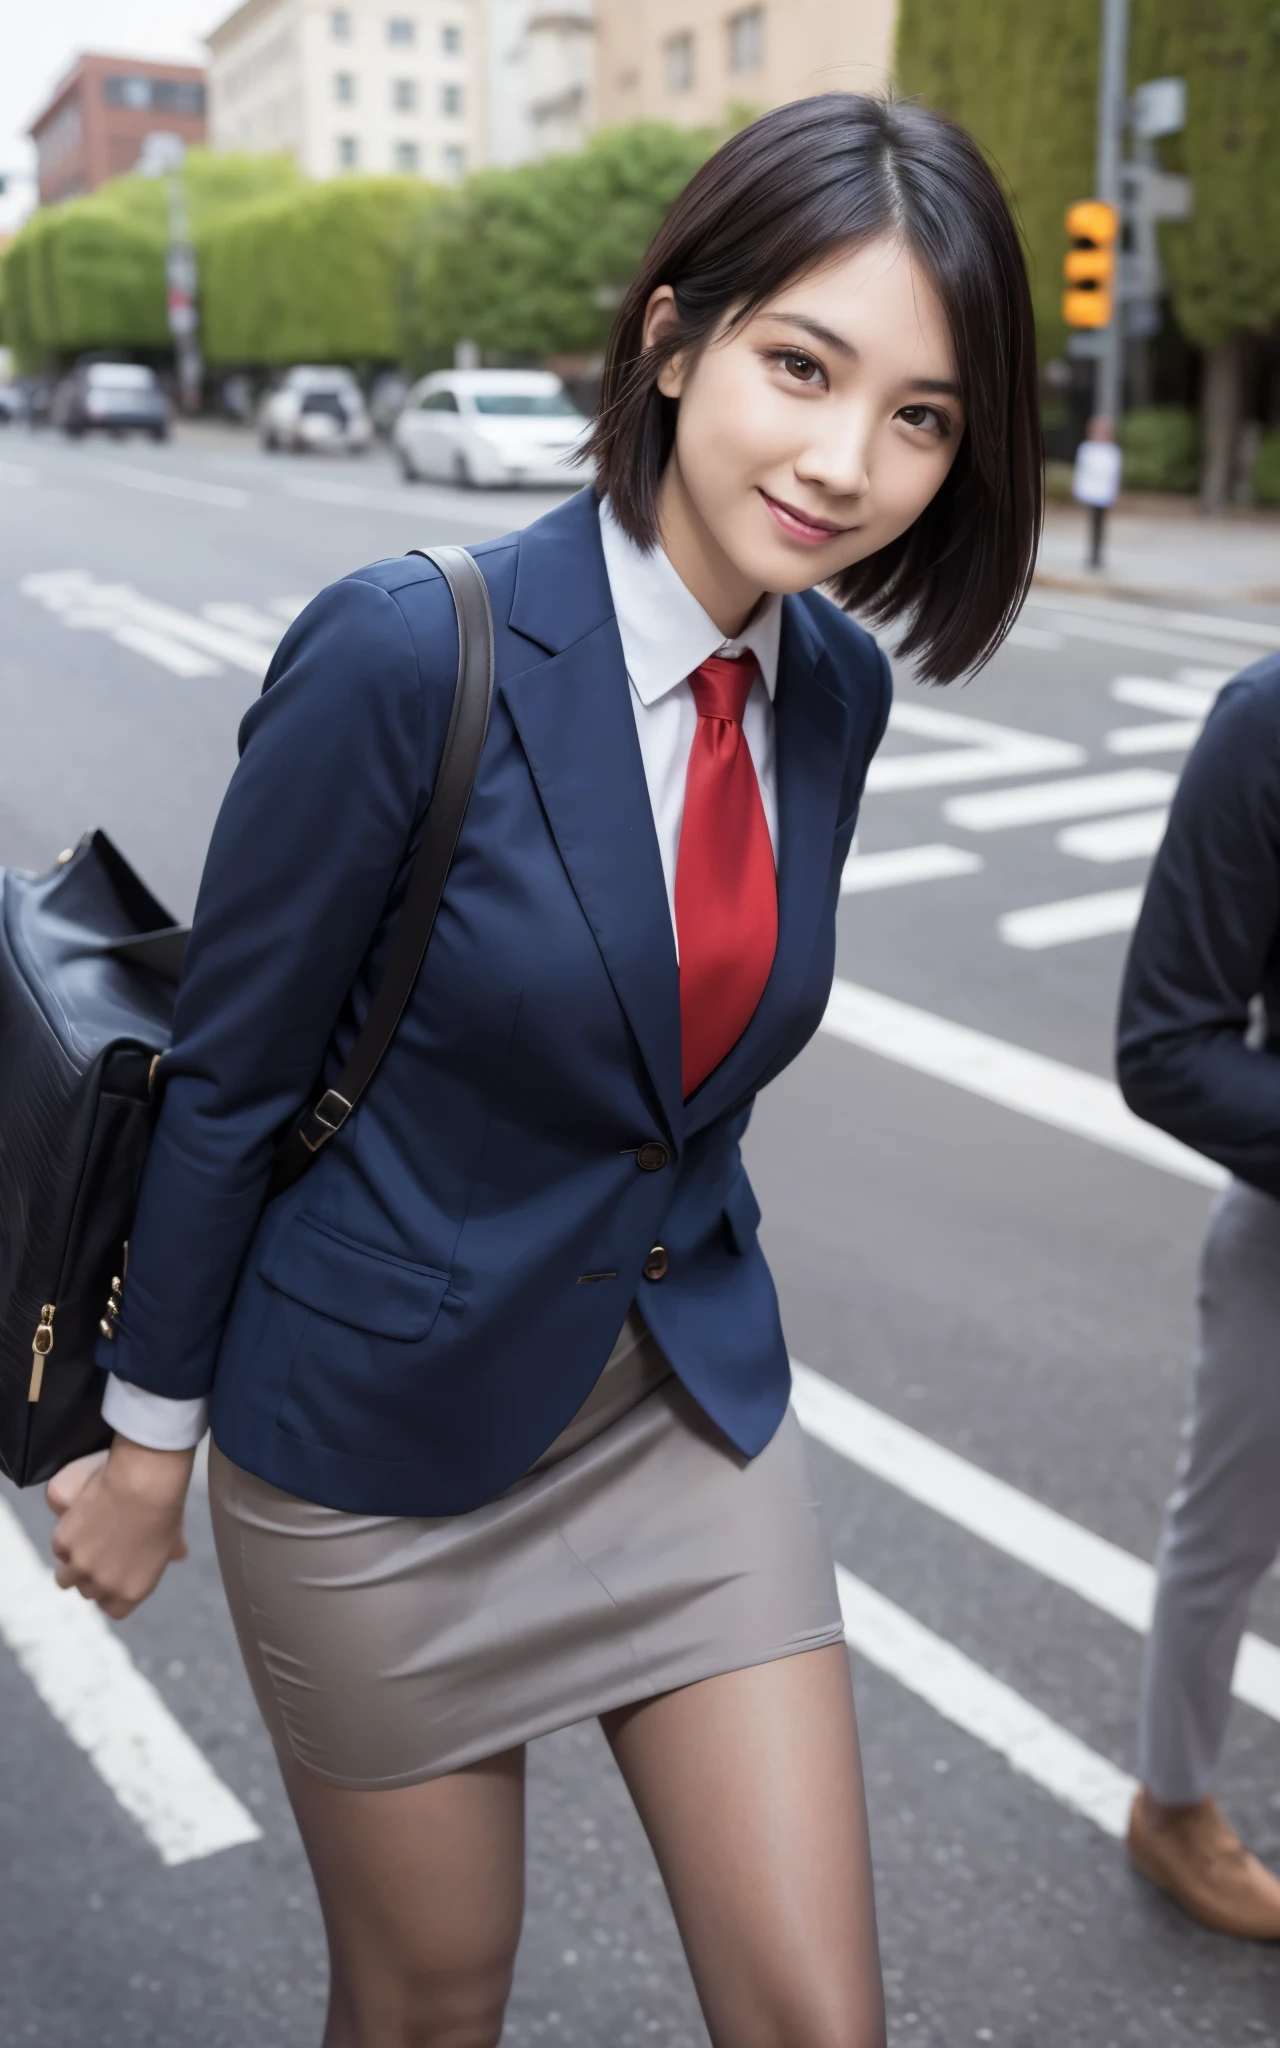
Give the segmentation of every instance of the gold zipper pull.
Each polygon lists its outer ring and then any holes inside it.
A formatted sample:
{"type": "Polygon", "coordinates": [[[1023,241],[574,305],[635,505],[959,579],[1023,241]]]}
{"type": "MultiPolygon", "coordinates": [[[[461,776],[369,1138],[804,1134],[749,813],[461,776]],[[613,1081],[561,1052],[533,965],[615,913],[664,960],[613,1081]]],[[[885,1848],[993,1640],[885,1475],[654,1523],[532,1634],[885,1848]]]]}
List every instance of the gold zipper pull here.
{"type": "Polygon", "coordinates": [[[42,1307],[40,1321],[33,1339],[33,1362],[28,1395],[29,1403],[37,1403],[40,1398],[45,1361],[53,1347],[54,1338],[53,1325],[56,1307],[52,1304],[46,1304],[42,1307]]]}

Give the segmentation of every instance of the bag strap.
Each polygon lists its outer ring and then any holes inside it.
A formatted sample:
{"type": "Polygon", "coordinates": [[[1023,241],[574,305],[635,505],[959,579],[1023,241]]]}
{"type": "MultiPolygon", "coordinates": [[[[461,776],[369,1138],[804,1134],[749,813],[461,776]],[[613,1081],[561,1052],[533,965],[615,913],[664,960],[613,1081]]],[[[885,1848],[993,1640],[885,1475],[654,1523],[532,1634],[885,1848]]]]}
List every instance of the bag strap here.
{"type": "Polygon", "coordinates": [[[457,682],[437,778],[425,816],[421,840],[384,970],[363,1026],[336,1082],[319,1097],[300,1124],[288,1131],[277,1151],[268,1191],[269,1201],[301,1178],[325,1144],[344,1125],[370,1083],[394,1035],[413,988],[426,951],[473,786],[488,725],[494,675],[494,640],[491,610],[485,581],[471,554],[459,546],[409,550],[431,561],[448,584],[457,616],[459,652],[457,682]]]}

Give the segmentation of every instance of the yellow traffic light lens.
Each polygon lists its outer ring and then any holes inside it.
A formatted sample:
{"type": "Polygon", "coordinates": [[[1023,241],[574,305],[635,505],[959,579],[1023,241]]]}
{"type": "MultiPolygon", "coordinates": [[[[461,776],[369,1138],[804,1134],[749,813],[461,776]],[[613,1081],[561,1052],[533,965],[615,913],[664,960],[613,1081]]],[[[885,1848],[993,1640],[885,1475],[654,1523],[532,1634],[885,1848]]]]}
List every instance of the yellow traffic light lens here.
{"type": "Polygon", "coordinates": [[[1094,200],[1085,200],[1074,204],[1067,209],[1065,219],[1067,231],[1073,240],[1107,246],[1115,242],[1119,234],[1120,222],[1117,210],[1106,202],[1094,200]]]}

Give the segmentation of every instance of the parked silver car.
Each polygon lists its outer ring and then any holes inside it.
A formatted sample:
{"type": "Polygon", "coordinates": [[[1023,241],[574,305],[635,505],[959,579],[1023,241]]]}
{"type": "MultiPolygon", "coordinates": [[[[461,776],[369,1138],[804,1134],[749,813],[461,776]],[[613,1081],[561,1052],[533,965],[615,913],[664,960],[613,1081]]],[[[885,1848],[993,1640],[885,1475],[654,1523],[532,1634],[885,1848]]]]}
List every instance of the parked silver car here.
{"type": "Polygon", "coordinates": [[[129,430],[143,431],[156,441],[164,440],[168,431],[168,405],[153,369],[143,365],[99,360],[79,364],[56,388],[52,402],[52,422],[71,438],[79,438],[94,429],[120,435],[129,430]]]}
{"type": "Polygon", "coordinates": [[[535,484],[570,488],[580,480],[571,465],[591,427],[557,377],[547,371],[478,370],[435,372],[412,387],[390,436],[405,477],[447,480],[466,485],[535,484]]]}
{"type": "Polygon", "coordinates": [[[259,412],[260,443],[267,452],[287,447],[298,451],[365,453],[372,442],[372,427],[361,390],[351,371],[340,367],[298,366],[289,370],[279,384],[263,399],[259,412]]]}

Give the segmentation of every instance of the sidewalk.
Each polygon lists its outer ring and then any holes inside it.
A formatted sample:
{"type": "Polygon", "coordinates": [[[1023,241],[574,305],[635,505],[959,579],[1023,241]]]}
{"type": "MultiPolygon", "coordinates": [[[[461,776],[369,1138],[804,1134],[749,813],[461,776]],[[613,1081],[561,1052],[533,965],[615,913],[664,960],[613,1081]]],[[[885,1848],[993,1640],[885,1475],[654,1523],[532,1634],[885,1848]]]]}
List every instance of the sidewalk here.
{"type": "Polygon", "coordinates": [[[1038,586],[1193,605],[1280,607],[1280,512],[1242,511],[1203,516],[1191,500],[1148,498],[1125,499],[1108,518],[1104,569],[1096,572],[1086,568],[1088,514],[1081,506],[1050,504],[1035,578],[1038,586]]]}

